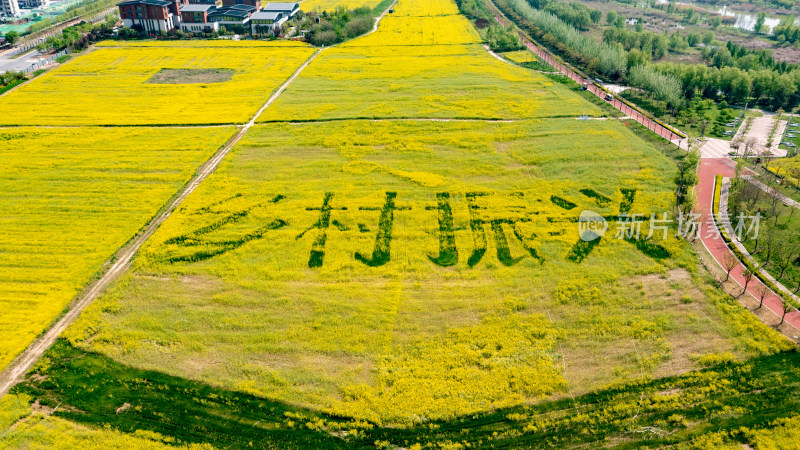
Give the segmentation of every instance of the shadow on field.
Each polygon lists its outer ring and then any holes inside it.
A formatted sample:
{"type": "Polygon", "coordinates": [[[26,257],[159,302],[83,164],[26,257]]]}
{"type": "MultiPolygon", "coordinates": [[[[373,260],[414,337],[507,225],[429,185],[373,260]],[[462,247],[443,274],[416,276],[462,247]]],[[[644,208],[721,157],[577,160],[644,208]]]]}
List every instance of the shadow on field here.
{"type": "MultiPolygon", "coordinates": [[[[27,393],[49,408],[59,406],[54,415],[93,427],[109,426],[124,432],[150,430],[174,439],[176,444],[208,443],[221,448],[331,448],[375,447],[377,440],[406,448],[414,444],[470,443],[474,447],[562,447],[585,446],[591,443],[621,447],[661,446],[688,441],[705,433],[729,431],[732,439],[746,444],[748,433],[741,428],[761,429],[776,419],[796,414],[800,409],[800,354],[795,351],[756,358],[745,362],[729,362],[678,376],[640,382],[568,399],[518,407],[446,421],[437,421],[413,428],[383,427],[332,416],[155,372],[130,368],[103,356],[77,349],[60,339],[24,383],[15,387],[13,393],[27,393]]],[[[726,361],[725,356],[719,360],[709,359],[707,363],[726,361]]]]}

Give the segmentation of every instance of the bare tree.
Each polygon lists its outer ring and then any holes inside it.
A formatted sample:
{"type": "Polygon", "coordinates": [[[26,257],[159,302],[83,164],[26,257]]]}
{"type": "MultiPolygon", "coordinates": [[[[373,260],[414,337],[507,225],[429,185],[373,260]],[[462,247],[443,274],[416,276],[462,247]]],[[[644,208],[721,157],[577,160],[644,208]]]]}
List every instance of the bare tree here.
{"type": "Polygon", "coordinates": [[[781,318],[781,322],[777,325],[779,326],[783,324],[785,320],[787,313],[797,308],[798,304],[794,300],[786,298],[782,298],[782,305],[783,313],[781,318]]]}
{"type": "MultiPolygon", "coordinates": [[[[768,266],[772,260],[772,254],[776,247],[780,247],[779,242],[775,240],[776,232],[772,228],[768,227],[761,227],[760,235],[766,235],[766,243],[764,246],[764,250],[767,252],[764,256],[764,267],[768,266]]],[[[756,245],[758,244],[758,238],[756,241],[756,245]]],[[[756,252],[758,252],[758,248],[756,247],[756,252]]]]}
{"type": "Polygon", "coordinates": [[[800,243],[796,240],[791,244],[785,242],[776,249],[774,260],[776,269],[780,271],[776,278],[779,282],[784,277],[785,272],[792,264],[797,257],[798,251],[798,247],[800,247],[800,243]]]}
{"type": "Polygon", "coordinates": [[[756,293],[757,293],[759,297],[760,303],[757,309],[760,309],[763,305],[764,299],[768,296],[771,291],[770,290],[767,286],[762,283],[756,289],[756,293]]]}
{"type": "Polygon", "coordinates": [[[777,196],[771,196],[771,215],[774,217],[776,226],[778,221],[779,216],[778,211],[778,207],[782,202],[782,200],[777,196]]]}
{"type": "Polygon", "coordinates": [[[743,156],[745,159],[756,150],[758,143],[757,139],[752,136],[745,140],[744,147],[744,154],[743,156]]]}
{"type": "Polygon", "coordinates": [[[724,282],[728,280],[730,276],[730,273],[733,269],[738,263],[738,259],[731,253],[726,253],[723,259],[723,265],[726,270],[726,278],[722,281],[724,282]]]}
{"type": "Polygon", "coordinates": [[[743,290],[742,295],[746,293],[747,292],[747,288],[753,277],[753,273],[748,269],[746,267],[743,271],[743,275],[745,282],[743,290]]]}

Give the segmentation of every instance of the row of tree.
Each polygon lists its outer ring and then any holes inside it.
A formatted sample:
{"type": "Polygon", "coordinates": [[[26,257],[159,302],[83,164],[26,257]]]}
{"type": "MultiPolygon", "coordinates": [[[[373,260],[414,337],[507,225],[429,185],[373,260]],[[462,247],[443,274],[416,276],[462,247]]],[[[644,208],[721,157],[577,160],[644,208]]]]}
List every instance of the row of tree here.
{"type": "Polygon", "coordinates": [[[741,177],[737,177],[733,180],[730,191],[728,204],[730,217],[735,218],[740,216],[751,217],[760,216],[758,223],[758,232],[752,237],[752,253],[774,277],[778,281],[788,286],[796,287],[794,291],[796,295],[800,289],[800,229],[790,227],[794,216],[800,214],[797,208],[788,208],[788,213],[782,211],[783,200],[769,194],[741,177]]]}
{"type": "Polygon", "coordinates": [[[704,66],[699,64],[693,65],[663,63],[652,66],[655,70],[670,75],[680,80],[683,98],[692,98],[698,96],[718,100],[724,100],[732,104],[744,105],[745,103],[756,104],[775,110],[781,108],[788,110],[800,105],[800,70],[781,74],[776,71],[767,69],[747,71],[734,67],[717,68],[704,66]]]}
{"type": "Polygon", "coordinates": [[[658,100],[666,103],[671,109],[676,110],[682,105],[682,99],[690,99],[698,96],[739,105],[750,103],[775,110],[781,108],[788,110],[800,104],[800,72],[795,64],[777,63],[769,50],[749,50],[733,43],[717,47],[708,46],[703,54],[713,63],[714,67],[698,64],[650,64],[654,56],[662,57],[665,52],[664,47],[675,47],[675,41],[682,41],[688,45],[701,43],[709,44],[714,35],[682,36],[676,32],[665,42],[666,36],[650,32],[612,28],[605,29],[603,42],[596,41],[547,11],[536,9],[537,0],[504,0],[510,9],[527,24],[530,31],[547,45],[588,71],[600,74],[615,80],[626,81],[649,92],[658,100]]]}
{"type": "Polygon", "coordinates": [[[589,8],[579,3],[563,3],[550,0],[545,1],[543,0],[531,0],[531,3],[544,4],[544,7],[540,6],[536,7],[555,15],[565,22],[580,30],[584,31],[588,30],[591,25],[599,23],[603,16],[602,11],[589,8]]]}
{"type": "Polygon", "coordinates": [[[0,89],[17,83],[26,79],[26,75],[21,72],[8,71],[0,73],[0,89]]]}
{"type": "Polygon", "coordinates": [[[574,27],[566,23],[550,12],[539,10],[529,4],[527,0],[506,0],[514,12],[522,17],[529,24],[533,27],[532,32],[547,45],[556,48],[570,59],[575,60],[590,71],[596,72],[613,79],[618,79],[624,76],[627,69],[627,56],[623,47],[602,42],[598,42],[589,36],[584,36],[574,27]]]}
{"type": "Polygon", "coordinates": [[[68,7],[63,14],[55,17],[41,20],[30,25],[29,32],[34,33],[45,29],[55,24],[79,17],[102,11],[116,5],[119,0],[84,0],[68,7]]]}
{"type": "Polygon", "coordinates": [[[93,24],[84,21],[72,26],[64,28],[60,33],[49,37],[43,42],[36,47],[40,52],[44,52],[53,50],[58,51],[65,49],[72,51],[79,51],[87,48],[89,44],[101,38],[110,36],[117,21],[117,16],[113,14],[106,16],[105,21],[97,24],[93,24]]]}

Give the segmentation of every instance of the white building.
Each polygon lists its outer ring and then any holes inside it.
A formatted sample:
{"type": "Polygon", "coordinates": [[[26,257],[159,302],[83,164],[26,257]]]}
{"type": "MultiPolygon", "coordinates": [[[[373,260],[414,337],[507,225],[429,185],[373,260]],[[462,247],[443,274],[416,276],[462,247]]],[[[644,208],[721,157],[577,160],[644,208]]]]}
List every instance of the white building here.
{"type": "Polygon", "coordinates": [[[0,16],[4,17],[13,18],[18,17],[21,13],[19,5],[18,0],[0,0],[0,16]]]}
{"type": "Polygon", "coordinates": [[[44,8],[50,5],[50,0],[18,0],[20,8],[33,9],[40,8],[44,8]]]}
{"type": "Polygon", "coordinates": [[[209,15],[216,10],[216,4],[191,4],[183,6],[180,10],[181,18],[180,29],[185,32],[195,33],[202,32],[208,33],[219,31],[219,22],[210,21],[209,15]]]}
{"type": "Polygon", "coordinates": [[[251,34],[256,35],[271,34],[275,36],[280,35],[281,29],[281,25],[289,19],[281,13],[260,11],[252,15],[250,19],[251,29],[251,34]]]}

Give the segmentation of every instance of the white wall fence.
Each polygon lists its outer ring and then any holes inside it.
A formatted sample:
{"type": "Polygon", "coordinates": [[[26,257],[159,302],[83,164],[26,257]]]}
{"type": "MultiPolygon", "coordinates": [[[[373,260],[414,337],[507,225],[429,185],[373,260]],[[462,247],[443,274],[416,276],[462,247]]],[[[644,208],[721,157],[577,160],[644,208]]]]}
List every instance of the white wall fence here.
{"type": "Polygon", "coordinates": [[[68,50],[65,49],[53,55],[47,57],[36,62],[32,64],[28,67],[20,71],[24,73],[29,73],[37,70],[51,63],[58,58],[67,54],[68,54],[68,50]]]}

